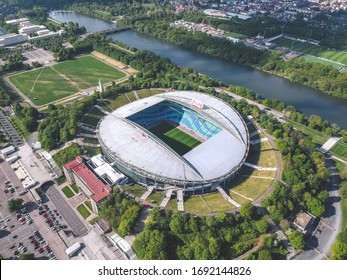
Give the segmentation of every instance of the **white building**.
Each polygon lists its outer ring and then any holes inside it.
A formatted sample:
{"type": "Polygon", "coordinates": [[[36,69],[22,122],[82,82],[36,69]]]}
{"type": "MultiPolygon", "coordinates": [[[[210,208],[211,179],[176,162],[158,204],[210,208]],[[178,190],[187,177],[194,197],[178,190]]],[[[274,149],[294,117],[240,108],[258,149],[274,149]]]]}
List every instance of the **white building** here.
{"type": "Polygon", "coordinates": [[[12,34],[8,34],[2,35],[0,37],[0,46],[2,46],[4,47],[16,44],[23,43],[28,41],[28,35],[24,34],[20,34],[10,33],[12,34]]]}
{"type": "Polygon", "coordinates": [[[31,26],[23,27],[18,30],[20,34],[28,34],[33,33],[44,30],[48,30],[47,29],[45,26],[41,25],[33,25],[31,26]]]}
{"type": "Polygon", "coordinates": [[[18,19],[10,20],[6,21],[6,24],[13,25],[19,25],[20,23],[28,21],[28,18],[20,18],[18,19]]]}

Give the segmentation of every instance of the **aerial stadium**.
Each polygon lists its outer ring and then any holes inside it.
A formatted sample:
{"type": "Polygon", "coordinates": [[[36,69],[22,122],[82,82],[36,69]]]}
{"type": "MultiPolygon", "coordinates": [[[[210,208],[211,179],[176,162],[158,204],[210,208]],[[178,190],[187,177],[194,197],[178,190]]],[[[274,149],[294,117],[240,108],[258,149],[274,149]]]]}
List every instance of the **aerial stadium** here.
{"type": "Polygon", "coordinates": [[[225,186],[234,179],[239,172],[248,154],[249,148],[249,134],[245,122],[235,109],[223,101],[212,96],[196,92],[180,91],[163,93],[135,101],[117,109],[101,119],[98,125],[98,138],[104,156],[115,168],[136,181],[150,186],[154,185],[158,190],[173,186],[178,189],[182,189],[187,194],[195,194],[212,192],[219,186],[225,186]]]}

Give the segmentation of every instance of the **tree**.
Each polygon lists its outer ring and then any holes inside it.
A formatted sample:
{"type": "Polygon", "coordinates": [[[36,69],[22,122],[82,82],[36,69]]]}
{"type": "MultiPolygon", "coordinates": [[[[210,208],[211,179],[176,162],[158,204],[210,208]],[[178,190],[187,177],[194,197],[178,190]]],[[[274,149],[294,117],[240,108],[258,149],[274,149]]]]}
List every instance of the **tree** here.
{"type": "Polygon", "coordinates": [[[303,234],[299,233],[298,231],[294,230],[288,236],[288,238],[290,242],[295,249],[300,250],[304,248],[305,242],[304,244],[303,234]]]}
{"type": "Polygon", "coordinates": [[[254,216],[256,211],[255,206],[250,202],[246,202],[240,209],[240,215],[245,219],[252,219],[254,216]]]}
{"type": "Polygon", "coordinates": [[[255,222],[255,227],[256,225],[257,231],[261,234],[263,234],[267,232],[268,226],[267,222],[263,219],[260,220],[255,222]]]}
{"type": "Polygon", "coordinates": [[[331,259],[338,260],[347,260],[347,243],[342,242],[338,241],[332,246],[332,255],[331,259]]]}
{"type": "Polygon", "coordinates": [[[164,233],[157,230],[150,231],[146,230],[141,232],[133,243],[133,247],[139,258],[145,260],[163,260],[167,259],[167,244],[166,239],[164,233]]]}
{"type": "Polygon", "coordinates": [[[8,201],[8,208],[11,213],[16,212],[14,211],[19,211],[23,206],[23,200],[21,199],[12,199],[8,201]]]}
{"type": "Polygon", "coordinates": [[[34,254],[21,254],[19,258],[21,260],[35,260],[34,254]]]}
{"type": "Polygon", "coordinates": [[[264,249],[264,250],[259,251],[258,256],[258,260],[272,260],[272,258],[271,253],[267,250],[264,249]]]}

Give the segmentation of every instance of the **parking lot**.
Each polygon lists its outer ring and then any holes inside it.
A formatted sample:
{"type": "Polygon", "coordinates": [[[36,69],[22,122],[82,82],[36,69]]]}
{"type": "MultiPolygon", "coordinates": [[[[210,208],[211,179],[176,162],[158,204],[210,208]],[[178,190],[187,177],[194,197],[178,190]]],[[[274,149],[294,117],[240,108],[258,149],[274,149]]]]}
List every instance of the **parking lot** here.
{"type": "Polygon", "coordinates": [[[42,65],[48,65],[53,62],[54,62],[54,58],[52,54],[49,52],[42,49],[35,48],[35,49],[23,53],[23,56],[28,59],[25,62],[25,63],[30,64],[35,61],[41,64],[42,65]]]}
{"type": "Polygon", "coordinates": [[[3,128],[8,135],[9,135],[12,140],[14,146],[17,147],[23,145],[23,141],[14,128],[11,123],[1,111],[0,112],[0,123],[3,128]]]}

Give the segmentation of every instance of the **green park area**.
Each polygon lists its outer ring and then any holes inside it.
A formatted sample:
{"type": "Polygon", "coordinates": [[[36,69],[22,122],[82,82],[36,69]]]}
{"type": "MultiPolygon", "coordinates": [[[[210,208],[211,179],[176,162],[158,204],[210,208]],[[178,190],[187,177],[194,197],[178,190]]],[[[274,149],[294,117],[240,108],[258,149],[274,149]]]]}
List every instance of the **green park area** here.
{"type": "Polygon", "coordinates": [[[340,142],[338,142],[332,147],[330,151],[332,154],[337,156],[345,160],[347,160],[347,144],[340,142]]]}
{"type": "Polygon", "coordinates": [[[145,188],[140,186],[140,185],[135,184],[131,186],[124,186],[122,187],[123,191],[127,192],[137,197],[141,197],[145,192],[146,190],[145,188]]]}
{"type": "Polygon", "coordinates": [[[86,56],[73,60],[71,60],[35,70],[29,71],[11,76],[10,81],[25,95],[36,105],[43,105],[69,96],[73,94],[98,85],[99,78],[104,84],[125,77],[124,73],[106,64],[91,56],[86,56]]]}

